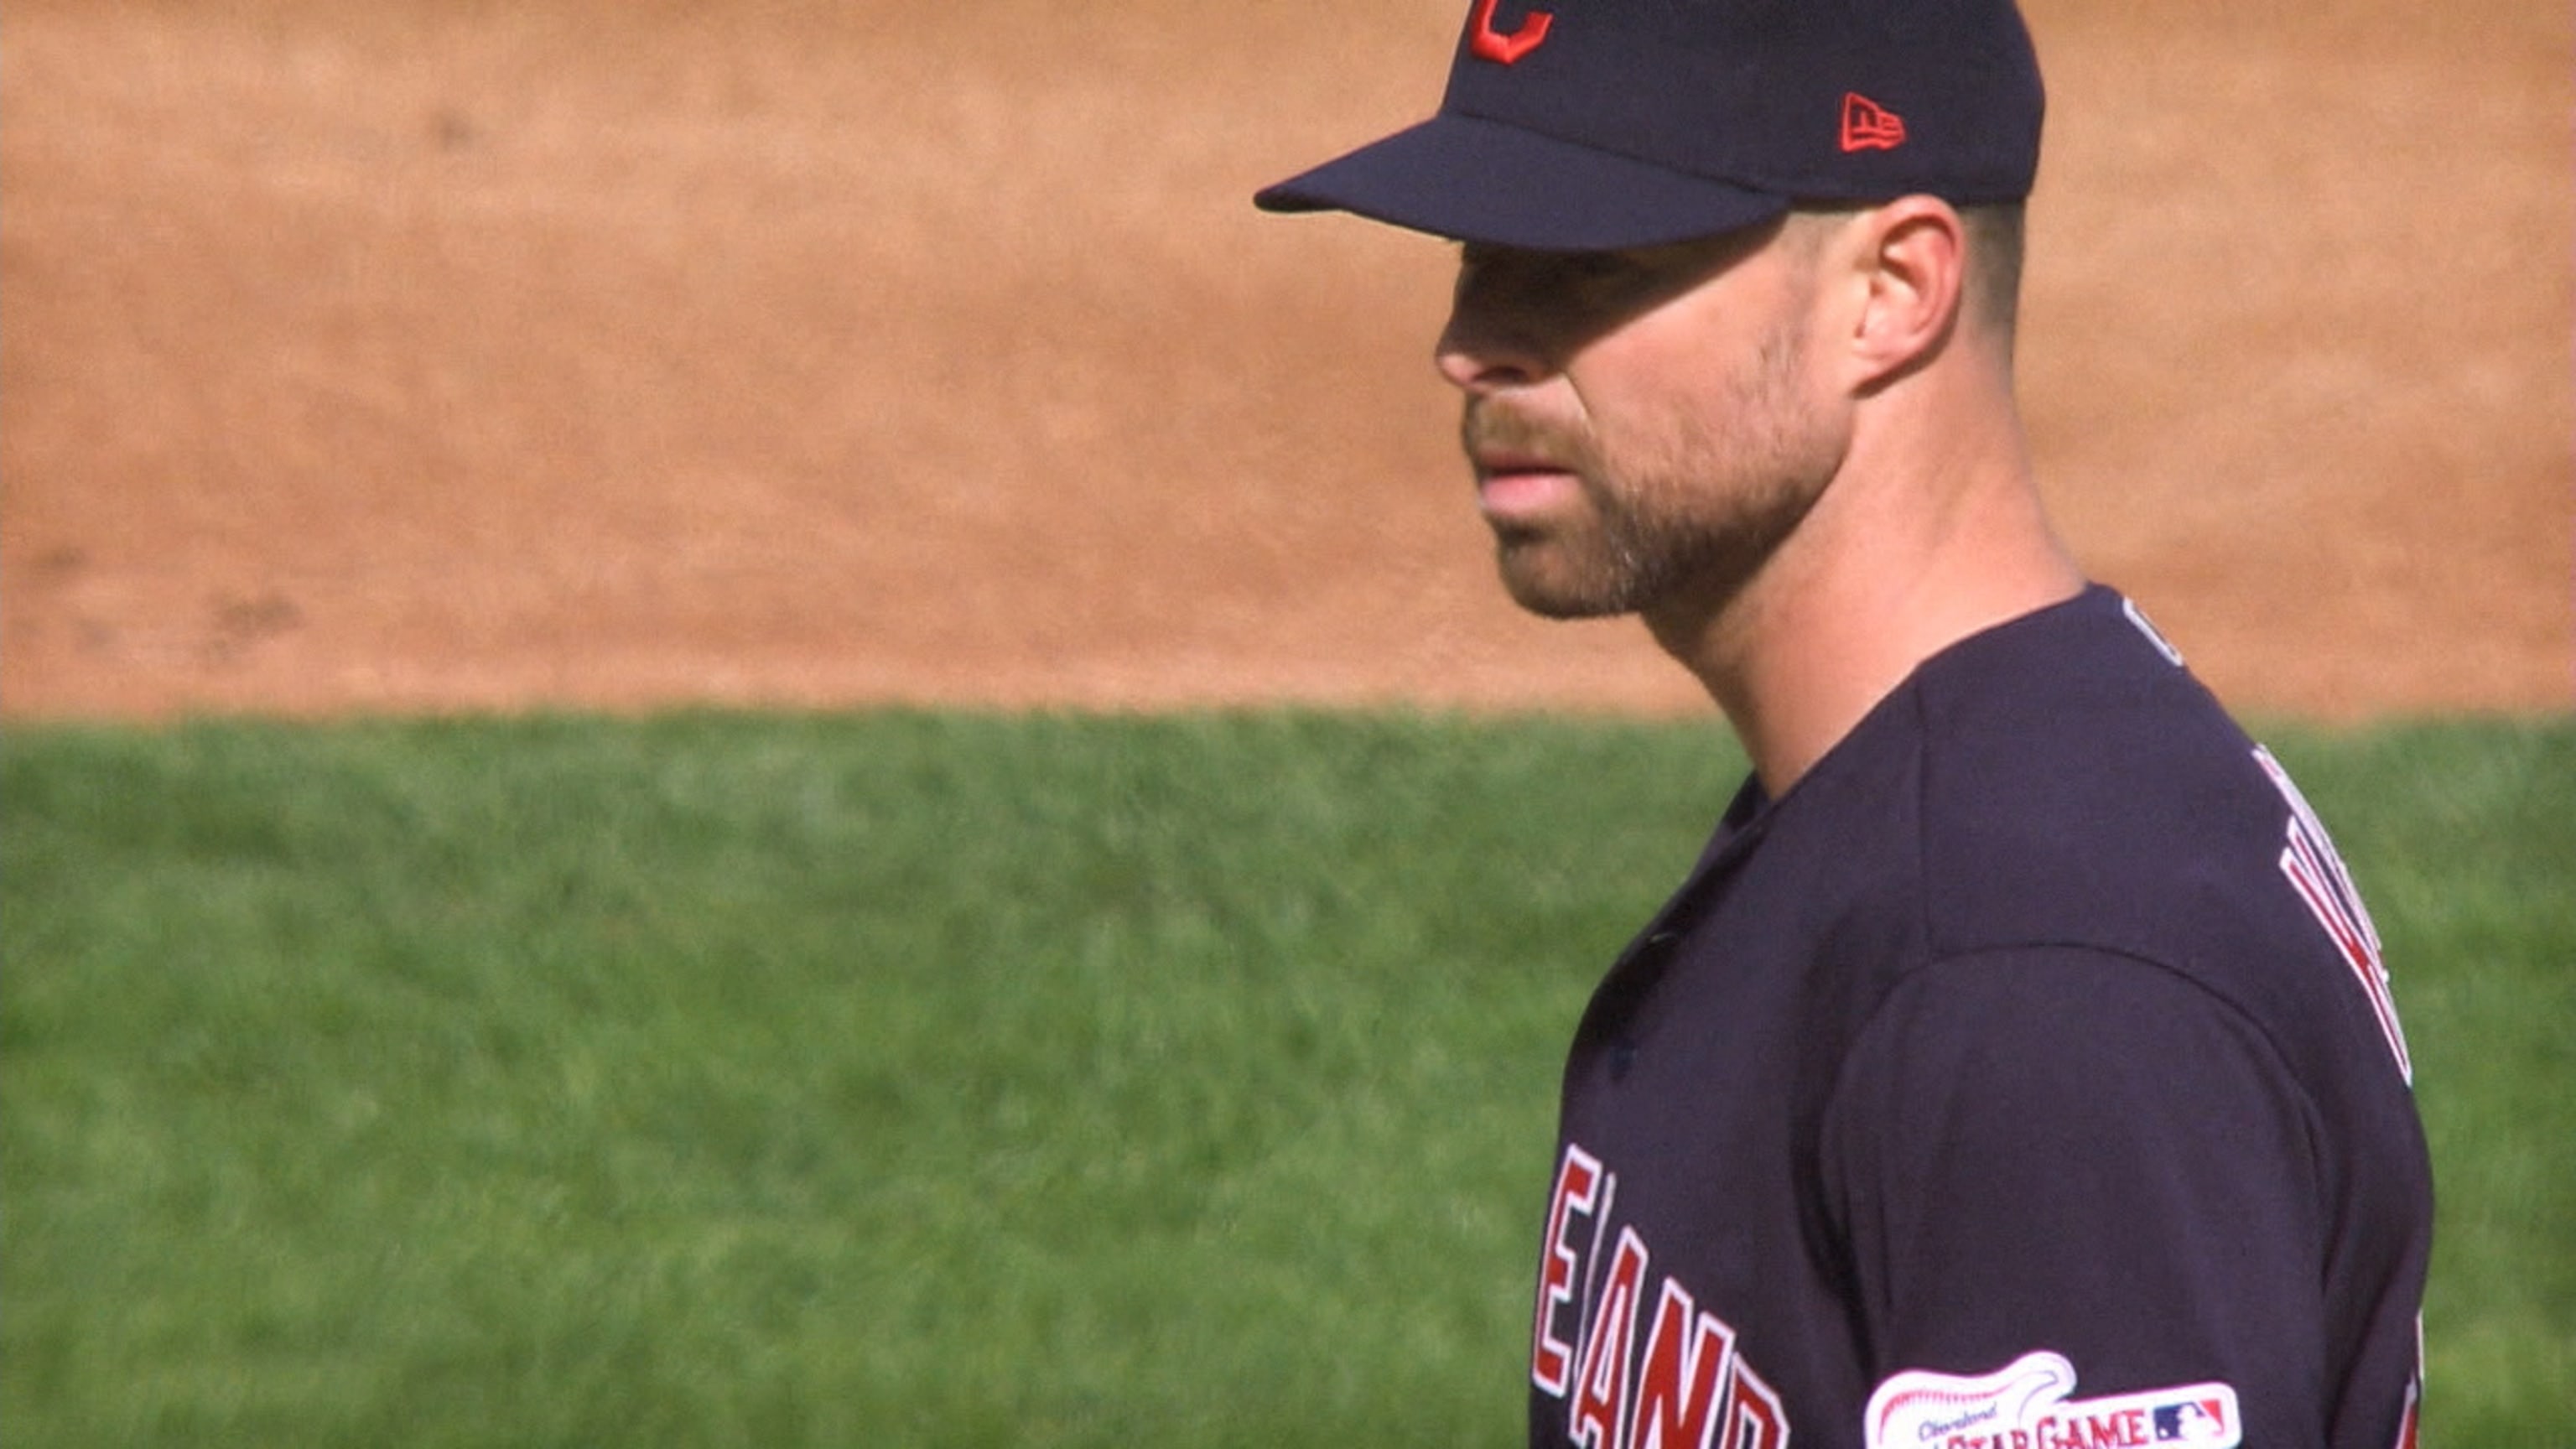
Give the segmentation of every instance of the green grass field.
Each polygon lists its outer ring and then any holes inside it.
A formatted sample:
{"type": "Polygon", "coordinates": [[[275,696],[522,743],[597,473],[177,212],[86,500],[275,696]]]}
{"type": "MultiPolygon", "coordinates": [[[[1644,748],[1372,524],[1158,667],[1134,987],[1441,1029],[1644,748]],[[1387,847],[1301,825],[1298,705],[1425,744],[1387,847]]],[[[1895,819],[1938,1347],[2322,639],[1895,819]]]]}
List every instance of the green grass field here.
{"type": "MultiPolygon", "coordinates": [[[[0,1141],[6,1188],[0,1418],[13,1445],[1496,1445],[1518,1433],[1529,1278],[1560,1049],[1597,970],[1688,864],[1738,768],[1717,727],[1254,715],[1140,721],[899,715],[14,729],[0,758],[7,898],[0,1141]]],[[[2576,1446],[2576,722],[2271,733],[2351,856],[2389,943],[2441,1176],[2428,1445],[2576,1446]]]]}

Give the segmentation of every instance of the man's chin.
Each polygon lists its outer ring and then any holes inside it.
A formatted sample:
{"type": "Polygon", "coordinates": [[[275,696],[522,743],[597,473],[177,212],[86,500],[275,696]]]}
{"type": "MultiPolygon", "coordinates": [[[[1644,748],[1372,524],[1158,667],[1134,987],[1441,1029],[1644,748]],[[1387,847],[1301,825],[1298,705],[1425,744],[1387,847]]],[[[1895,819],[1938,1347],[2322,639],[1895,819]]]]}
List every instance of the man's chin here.
{"type": "Polygon", "coordinates": [[[1506,543],[1498,556],[1498,574],[1508,595],[1524,610],[1549,620],[1568,621],[1607,618],[1634,612],[1635,605],[1613,581],[1562,567],[1560,560],[1534,558],[1506,543]]]}

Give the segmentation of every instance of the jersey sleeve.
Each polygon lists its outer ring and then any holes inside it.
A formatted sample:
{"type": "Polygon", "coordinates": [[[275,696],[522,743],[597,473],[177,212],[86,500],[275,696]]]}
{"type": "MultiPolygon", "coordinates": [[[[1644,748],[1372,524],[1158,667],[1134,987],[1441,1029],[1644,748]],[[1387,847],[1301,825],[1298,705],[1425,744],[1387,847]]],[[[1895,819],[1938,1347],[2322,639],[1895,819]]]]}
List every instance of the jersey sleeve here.
{"type": "Polygon", "coordinates": [[[1842,1067],[1821,1125],[1819,1173],[1847,1261],[1873,1379],[1881,1383],[1912,1370],[1920,1383],[1992,1375],[2023,1362],[2062,1364],[2056,1395],[2080,1402],[2199,1384],[2225,1387],[2242,1418],[2241,1443],[2283,1449],[2323,1444],[2326,1403],[2323,1292],[2327,1198],[2314,1111],[2269,1041],[2238,1011],[2187,978],[2155,963],[2083,948],[2021,948],[1939,960],[1907,974],[1870,1016],[1842,1067]]]}

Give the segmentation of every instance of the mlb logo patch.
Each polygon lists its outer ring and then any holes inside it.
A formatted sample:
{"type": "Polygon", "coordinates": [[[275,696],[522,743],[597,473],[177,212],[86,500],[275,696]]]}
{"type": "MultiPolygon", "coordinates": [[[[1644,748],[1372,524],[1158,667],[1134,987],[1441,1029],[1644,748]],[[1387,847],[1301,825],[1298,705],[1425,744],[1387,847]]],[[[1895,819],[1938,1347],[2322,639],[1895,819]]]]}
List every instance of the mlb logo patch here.
{"type": "Polygon", "coordinates": [[[2203,1444],[2236,1442],[2238,1437],[2229,1422],[2229,1405],[2221,1398],[2188,1399],[2154,1408],[2151,1415],[2155,1442],[2162,1443],[2203,1444]]]}

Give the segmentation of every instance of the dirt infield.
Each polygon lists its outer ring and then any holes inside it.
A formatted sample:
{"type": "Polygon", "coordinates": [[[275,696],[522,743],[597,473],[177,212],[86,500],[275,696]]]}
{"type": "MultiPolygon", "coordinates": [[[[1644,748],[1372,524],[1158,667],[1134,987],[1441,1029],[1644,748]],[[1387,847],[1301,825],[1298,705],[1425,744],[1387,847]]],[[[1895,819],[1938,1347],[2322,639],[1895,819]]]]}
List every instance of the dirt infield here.
{"type": "MultiPolygon", "coordinates": [[[[1453,451],[1453,407],[1425,364],[1451,257],[1438,243],[1342,220],[1257,217],[1255,186],[1422,113],[1436,96],[1458,0],[893,4],[674,0],[14,0],[1,64],[0,709],[19,717],[729,703],[985,702],[1131,708],[1253,699],[1674,711],[1706,707],[1632,625],[1540,625],[1502,601],[1453,451]]],[[[2140,595],[2221,692],[2245,707],[2325,716],[2576,706],[2576,477],[2569,335],[2576,308],[2576,40],[2561,0],[2307,0],[2171,11],[2121,0],[2027,0],[2053,87],[2022,356],[2034,443],[2053,502],[2092,570],[2140,595]]]]}

